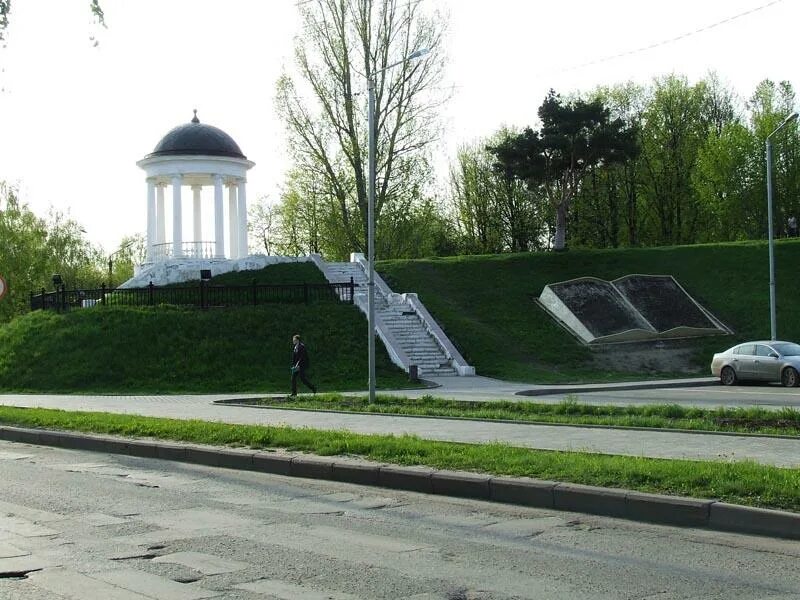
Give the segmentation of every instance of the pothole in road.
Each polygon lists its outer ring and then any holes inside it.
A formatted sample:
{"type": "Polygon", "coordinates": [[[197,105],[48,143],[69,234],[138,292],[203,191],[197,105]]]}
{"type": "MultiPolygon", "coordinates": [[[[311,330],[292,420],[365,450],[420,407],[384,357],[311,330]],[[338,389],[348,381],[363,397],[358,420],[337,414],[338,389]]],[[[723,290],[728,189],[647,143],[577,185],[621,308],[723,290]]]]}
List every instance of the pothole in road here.
{"type": "Polygon", "coordinates": [[[158,555],[150,553],[146,553],[144,554],[134,555],[118,557],[113,557],[109,560],[116,561],[120,561],[142,559],[151,560],[158,555]]]}
{"type": "Polygon", "coordinates": [[[180,576],[178,577],[173,578],[173,581],[184,584],[193,583],[200,580],[200,578],[198,577],[187,576],[183,577],[180,576]]]}
{"type": "Polygon", "coordinates": [[[21,580],[27,579],[29,573],[43,570],[40,568],[35,568],[37,569],[32,569],[16,571],[6,571],[0,572],[0,579],[21,580]]]}

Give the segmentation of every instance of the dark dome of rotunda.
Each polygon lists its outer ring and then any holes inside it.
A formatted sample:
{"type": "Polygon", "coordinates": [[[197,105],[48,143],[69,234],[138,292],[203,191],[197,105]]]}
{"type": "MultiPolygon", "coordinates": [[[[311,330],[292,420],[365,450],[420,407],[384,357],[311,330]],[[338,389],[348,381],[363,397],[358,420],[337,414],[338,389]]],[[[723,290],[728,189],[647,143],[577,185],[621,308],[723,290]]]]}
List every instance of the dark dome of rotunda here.
{"type": "Polygon", "coordinates": [[[171,155],[197,155],[222,156],[247,159],[233,138],[219,128],[199,122],[196,109],[191,122],[176,127],[169,131],[159,142],[152,153],[147,157],[171,155]]]}

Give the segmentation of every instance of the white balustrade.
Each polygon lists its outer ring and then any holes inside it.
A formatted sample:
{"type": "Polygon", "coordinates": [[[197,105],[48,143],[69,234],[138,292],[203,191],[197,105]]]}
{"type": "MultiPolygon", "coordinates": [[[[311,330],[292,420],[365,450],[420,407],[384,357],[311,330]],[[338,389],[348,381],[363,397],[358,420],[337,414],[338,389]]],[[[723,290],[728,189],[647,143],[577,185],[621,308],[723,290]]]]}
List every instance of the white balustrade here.
{"type": "Polygon", "coordinates": [[[174,246],[172,242],[153,245],[153,250],[152,263],[162,262],[169,259],[176,258],[210,259],[215,258],[215,242],[207,241],[187,241],[181,243],[180,256],[176,257],[174,251],[174,246]]]}

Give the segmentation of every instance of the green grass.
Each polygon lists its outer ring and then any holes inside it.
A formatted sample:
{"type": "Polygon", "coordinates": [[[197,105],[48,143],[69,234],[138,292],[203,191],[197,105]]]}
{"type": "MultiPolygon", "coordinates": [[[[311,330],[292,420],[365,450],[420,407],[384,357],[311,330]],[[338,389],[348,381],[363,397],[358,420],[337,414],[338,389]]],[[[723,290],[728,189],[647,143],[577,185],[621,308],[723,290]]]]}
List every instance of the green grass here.
{"type": "MultiPolygon", "coordinates": [[[[693,372],[707,376],[711,354],[743,340],[769,337],[768,282],[768,250],[765,242],[738,243],[618,250],[571,250],[561,253],[536,253],[454,257],[438,259],[381,261],[376,267],[395,292],[415,292],[479,374],[511,380],[545,383],[591,381],[615,381],[642,377],[641,373],[630,371],[611,371],[594,361],[592,353],[561,328],[534,301],[546,284],[584,276],[594,276],[609,280],[632,273],[673,275],[690,294],[737,333],[733,336],[706,338],[689,343],[694,352],[693,372]]],[[[800,240],[780,240],[776,245],[777,311],[779,338],[800,339],[800,284],[796,269],[800,256],[800,240]]]]}
{"type": "Polygon", "coordinates": [[[114,414],[0,407],[0,424],[111,434],[124,436],[254,448],[283,448],[293,451],[305,451],[327,456],[344,455],[403,465],[424,465],[440,469],[464,470],[502,475],[518,476],[669,494],[720,499],[729,502],[769,508],[800,511],[800,470],[779,468],[747,462],[722,462],[655,459],[584,453],[530,450],[499,444],[478,445],[430,441],[411,436],[364,435],[347,432],[281,427],[236,425],[192,420],[177,420],[114,414]]]}
{"type": "Polygon", "coordinates": [[[523,422],[577,424],[664,429],[679,429],[693,431],[711,431],[800,436],[800,411],[789,407],[776,411],[759,408],[726,408],[706,409],[674,405],[633,405],[623,406],[582,404],[571,398],[557,403],[497,401],[476,402],[447,399],[426,395],[419,398],[409,398],[401,396],[377,395],[374,403],[369,403],[369,397],[337,394],[319,394],[278,401],[272,398],[245,400],[244,404],[278,408],[295,408],[309,410],[330,410],[374,414],[394,414],[414,416],[435,416],[487,420],[503,420],[523,422]]]}
{"type": "MultiPolygon", "coordinates": [[[[34,311],[0,327],[0,391],[82,393],[89,392],[112,393],[248,392],[289,391],[292,334],[302,334],[311,358],[310,378],[323,391],[365,389],[367,385],[366,320],[353,305],[330,302],[307,304],[277,304],[208,310],[184,309],[173,307],[96,307],[59,314],[49,311],[34,311]]],[[[387,388],[409,387],[408,377],[391,363],[382,345],[377,345],[378,384],[387,388]]]]}
{"type": "MultiPolygon", "coordinates": [[[[215,276],[209,281],[209,285],[243,286],[252,284],[254,279],[258,285],[294,285],[306,283],[311,284],[324,284],[328,282],[322,273],[313,262],[298,262],[296,263],[281,263],[268,266],[258,270],[234,271],[215,276]]],[[[173,285],[177,286],[198,286],[199,280],[195,281],[173,285]]]]}

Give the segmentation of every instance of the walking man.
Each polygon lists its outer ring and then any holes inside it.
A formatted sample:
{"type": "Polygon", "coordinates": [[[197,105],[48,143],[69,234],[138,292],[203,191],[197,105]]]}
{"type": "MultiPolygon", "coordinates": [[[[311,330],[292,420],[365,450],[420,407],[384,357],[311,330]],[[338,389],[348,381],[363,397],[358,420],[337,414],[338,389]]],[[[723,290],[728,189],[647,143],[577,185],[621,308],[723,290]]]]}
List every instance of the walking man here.
{"type": "Polygon", "coordinates": [[[298,377],[314,393],[316,393],[316,388],[307,378],[305,373],[310,365],[310,363],[305,345],[301,342],[299,334],[295,334],[292,339],[293,344],[292,365],[291,369],[292,373],[291,386],[292,384],[291,396],[297,396],[297,381],[298,377]]]}
{"type": "Polygon", "coordinates": [[[792,215],[788,220],[788,237],[798,237],[798,225],[796,217],[792,215]]]}

